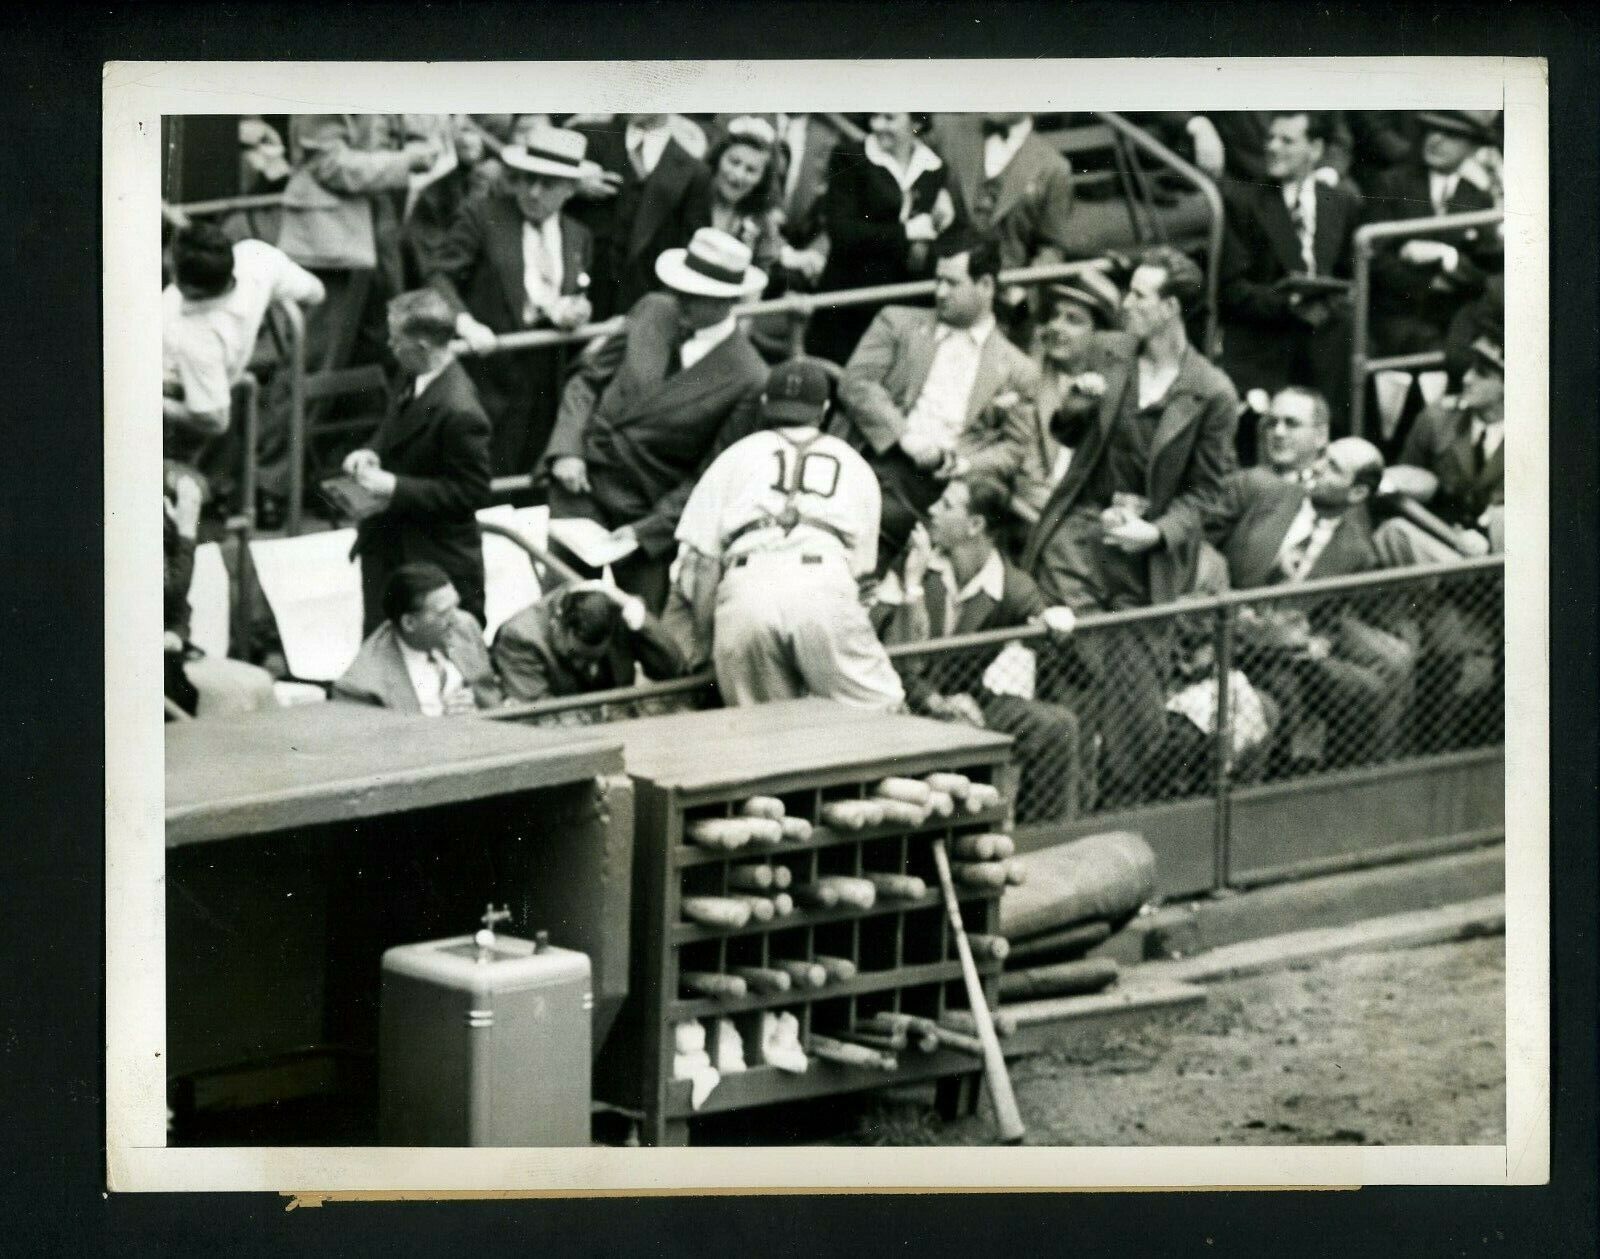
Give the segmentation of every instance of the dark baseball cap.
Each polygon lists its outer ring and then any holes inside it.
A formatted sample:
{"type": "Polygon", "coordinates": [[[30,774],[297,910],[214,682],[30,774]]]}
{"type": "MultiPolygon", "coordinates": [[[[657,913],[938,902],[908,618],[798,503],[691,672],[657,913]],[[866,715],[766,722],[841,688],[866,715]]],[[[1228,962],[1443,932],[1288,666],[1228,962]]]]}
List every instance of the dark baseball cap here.
{"type": "Polygon", "coordinates": [[[762,415],[765,420],[788,424],[818,424],[821,420],[831,396],[831,380],[828,372],[818,360],[803,357],[781,363],[770,372],[762,397],[762,415]]]}

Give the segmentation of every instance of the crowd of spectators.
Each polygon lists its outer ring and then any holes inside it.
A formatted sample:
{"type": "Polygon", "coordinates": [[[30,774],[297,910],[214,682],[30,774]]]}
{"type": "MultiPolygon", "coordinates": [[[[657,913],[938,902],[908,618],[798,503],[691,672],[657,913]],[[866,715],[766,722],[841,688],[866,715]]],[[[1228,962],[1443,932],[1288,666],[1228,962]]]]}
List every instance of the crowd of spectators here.
{"type": "MultiPolygon", "coordinates": [[[[1136,248],[1058,282],[1025,288],[1001,282],[1004,269],[1082,260],[1072,165],[1032,115],[744,115],[294,116],[285,146],[261,118],[240,128],[249,190],[283,188],[276,242],[232,238],[208,222],[163,221],[173,279],[163,305],[168,496],[168,630],[183,660],[181,559],[201,494],[227,497],[238,455],[229,399],[269,338],[273,303],[303,305],[313,370],[381,361],[397,381],[382,421],[341,463],[342,512],[357,524],[367,641],[334,696],[442,715],[674,677],[712,661],[726,703],[810,693],[1008,730],[1029,776],[1066,774],[1070,757],[1093,756],[1103,801],[1147,796],[1151,775],[1192,763],[1220,685],[1178,625],[1148,618],[1114,633],[1075,629],[1079,617],[1499,551],[1503,534],[1503,289],[1495,228],[1442,229],[1380,248],[1373,264],[1372,328],[1380,353],[1447,350],[1442,377],[1379,397],[1372,440],[1349,435],[1352,235],[1361,224],[1451,214],[1499,205],[1497,118],[1483,113],[1347,114],[1283,111],[1248,115],[1146,115],[1137,120],[1219,180],[1227,213],[1217,286],[1221,345],[1199,342],[1208,285],[1197,257],[1171,244],[1136,248]],[[554,518],[595,521],[615,551],[607,574],[558,546],[556,557],[577,574],[484,639],[484,566],[475,515],[505,475],[520,475],[554,518]],[[1043,625],[1062,668],[997,656],[982,679],[945,675],[929,657],[891,669],[882,648],[1030,624],[1043,625]],[[930,279],[932,303],[842,305],[803,316],[735,317],[740,300],[930,279]],[[621,328],[583,344],[495,352],[505,334],[577,327],[614,316],[621,328]],[[773,598],[747,598],[757,576],[773,598]]],[[[1427,604],[1276,601],[1243,611],[1231,677],[1236,751],[1275,765],[1363,763],[1392,754],[1417,703],[1444,714],[1482,679],[1499,627],[1440,595],[1427,604]]],[[[266,496],[282,495],[283,416],[271,415],[258,436],[266,496]]]]}

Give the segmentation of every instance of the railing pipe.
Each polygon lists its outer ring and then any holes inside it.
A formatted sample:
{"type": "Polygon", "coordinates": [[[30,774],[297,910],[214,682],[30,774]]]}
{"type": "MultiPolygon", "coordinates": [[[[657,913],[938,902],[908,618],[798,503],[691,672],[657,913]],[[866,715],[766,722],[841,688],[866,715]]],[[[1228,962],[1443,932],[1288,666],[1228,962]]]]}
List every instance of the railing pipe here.
{"type": "Polygon", "coordinates": [[[1228,887],[1231,862],[1230,846],[1231,824],[1230,816],[1233,748],[1230,674],[1233,666],[1236,607],[1222,607],[1217,612],[1214,652],[1217,686],[1214,745],[1214,787],[1216,806],[1213,817],[1213,889],[1220,892],[1228,887]]]}
{"type": "Polygon", "coordinates": [[[298,306],[292,302],[280,303],[289,324],[289,404],[290,408],[288,442],[289,473],[287,490],[288,498],[285,517],[286,536],[297,536],[302,524],[307,434],[305,320],[298,306]]]}
{"type": "Polygon", "coordinates": [[[1368,224],[1356,229],[1352,244],[1352,317],[1349,366],[1351,434],[1365,437],[1366,381],[1375,371],[1435,365],[1444,362],[1440,352],[1380,359],[1369,359],[1371,288],[1371,264],[1377,242],[1498,225],[1504,221],[1504,211],[1497,209],[1406,220],[1397,220],[1368,224]]]}

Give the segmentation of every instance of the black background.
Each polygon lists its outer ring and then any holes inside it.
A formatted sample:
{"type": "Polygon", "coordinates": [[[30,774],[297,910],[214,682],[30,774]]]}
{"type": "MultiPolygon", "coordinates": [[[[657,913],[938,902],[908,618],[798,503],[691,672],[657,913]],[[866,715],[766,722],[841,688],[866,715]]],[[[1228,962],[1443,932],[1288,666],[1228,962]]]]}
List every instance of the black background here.
{"type": "Polygon", "coordinates": [[[0,1096],[17,1105],[2,1127],[11,1150],[0,1168],[0,1254],[272,1254],[459,1253],[776,1255],[1086,1253],[1559,1255],[1595,1253],[1596,561],[1597,129],[1597,24],[1578,7],[1494,4],[978,4],[418,4],[268,5],[209,3],[8,8],[0,24],[0,239],[10,311],[2,346],[8,397],[0,455],[1,642],[0,789],[0,923],[10,998],[0,1009],[0,1096]],[[1552,1186],[1514,1191],[1374,1189],[1353,1193],[787,1197],[340,1205],[290,1212],[276,1195],[103,1195],[103,722],[100,197],[100,64],[107,59],[449,59],[1396,55],[1545,55],[1551,80],[1551,667],[1554,1016],[1552,1186]]]}

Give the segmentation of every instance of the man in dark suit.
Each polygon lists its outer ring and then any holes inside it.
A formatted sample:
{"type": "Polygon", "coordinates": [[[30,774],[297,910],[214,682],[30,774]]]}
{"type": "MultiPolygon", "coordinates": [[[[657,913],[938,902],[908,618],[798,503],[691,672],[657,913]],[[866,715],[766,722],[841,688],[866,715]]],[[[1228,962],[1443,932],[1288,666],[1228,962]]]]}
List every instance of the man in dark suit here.
{"type": "Polygon", "coordinates": [[[652,266],[664,250],[686,246],[696,224],[710,222],[710,170],[672,135],[669,117],[663,114],[618,115],[606,123],[579,124],[575,129],[587,138],[587,155],[599,170],[582,181],[570,213],[589,228],[596,242],[592,291],[596,317],[602,319],[630,310],[642,295],[658,287],[652,266]]]}
{"type": "Polygon", "coordinates": [[[523,702],[634,686],[636,667],[642,666],[647,677],[658,681],[677,677],[685,671],[681,652],[639,599],[604,583],[586,581],[560,586],[506,621],[496,632],[491,656],[508,700],[523,702]]]}
{"type": "MultiPolygon", "coordinates": [[[[1373,334],[1378,350],[1385,354],[1408,354],[1440,349],[1447,325],[1459,307],[1483,290],[1486,276],[1503,268],[1503,249],[1499,232],[1492,226],[1388,243],[1373,256],[1373,334]]],[[[1495,207],[1491,178],[1474,157],[1477,150],[1497,144],[1494,116],[1483,111],[1441,111],[1421,114],[1423,133],[1420,160],[1379,174],[1368,191],[1365,219],[1375,223],[1490,210],[1495,207]]]]}
{"type": "MultiPolygon", "coordinates": [[[[1278,601],[1240,608],[1240,666],[1279,703],[1283,716],[1279,759],[1316,765],[1368,763],[1392,752],[1414,692],[1415,636],[1384,605],[1382,594],[1361,601],[1341,595],[1314,603],[1278,601]]],[[[1379,450],[1360,438],[1341,438],[1330,443],[1304,481],[1290,481],[1264,468],[1243,469],[1226,478],[1221,496],[1205,511],[1206,532],[1225,555],[1233,587],[1243,589],[1303,583],[1379,568],[1368,507],[1385,471],[1379,450]]]]}
{"type": "Polygon", "coordinates": [[[879,312],[846,364],[839,388],[841,407],[831,430],[862,451],[879,480],[883,493],[879,568],[892,562],[916,524],[955,474],[987,475],[1009,484],[1020,471],[1032,433],[1032,401],[1039,369],[999,331],[993,311],[1000,262],[995,240],[953,230],[937,242],[935,309],[889,306],[879,312]]]}
{"type": "Polygon", "coordinates": [[[489,424],[470,378],[448,349],[454,330],[454,313],[437,290],[424,289],[401,295],[389,304],[389,343],[405,379],[370,447],[352,451],[343,468],[371,498],[371,511],[360,521],[353,553],[361,560],[365,633],[371,633],[384,619],[383,592],[391,574],[403,564],[427,561],[444,570],[459,595],[461,608],[483,623],[485,583],[481,538],[475,512],[489,503],[489,424]]]}
{"type": "Polygon", "coordinates": [[[465,202],[435,253],[429,280],[456,309],[456,330],[477,353],[465,362],[493,426],[493,470],[500,475],[522,475],[535,468],[550,438],[567,354],[564,346],[489,354],[497,335],[532,329],[573,329],[588,322],[593,312],[587,294],[593,246],[588,228],[562,212],[584,170],[585,137],[570,131],[545,127],[532,133],[526,145],[505,145],[499,157],[505,168],[499,188],[465,202]]]}
{"type": "Polygon", "coordinates": [[[552,478],[550,503],[553,517],[592,518],[636,548],[612,567],[618,585],[642,598],[654,614],[664,607],[676,525],[696,481],[717,453],[755,427],[756,404],[769,373],[765,364],[730,312],[736,300],[761,291],[767,278],[750,264],[750,247],[716,228],[701,228],[686,248],[666,250],[656,264],[660,280],[674,292],[646,295],[630,310],[624,330],[593,347],[568,382],[545,458],[552,478]]]}
{"type": "MultiPolygon", "coordinates": [[[[1288,384],[1311,385],[1328,400],[1335,434],[1347,427],[1350,323],[1348,303],[1342,295],[1295,286],[1319,279],[1347,280],[1351,272],[1351,240],[1360,218],[1360,199],[1346,188],[1325,183],[1314,174],[1323,164],[1329,141],[1329,116],[1312,110],[1272,114],[1266,143],[1267,183],[1240,185],[1230,203],[1222,257],[1219,301],[1223,324],[1223,366],[1241,394],[1259,388],[1273,394],[1288,384]]],[[[1254,428],[1245,425],[1239,436],[1251,449],[1240,453],[1245,462],[1253,462],[1254,428]]]]}
{"type": "MultiPolygon", "coordinates": [[[[1203,299],[1203,279],[1194,262],[1173,248],[1159,247],[1144,253],[1123,299],[1124,333],[1096,333],[1085,362],[1096,388],[1081,376],[1051,421],[1052,433],[1075,452],[1066,475],[1053,489],[1023,550],[1021,566],[1037,580],[1046,598],[1083,612],[1126,609],[1174,601],[1194,588],[1200,551],[1202,508],[1235,465],[1234,432],[1240,404],[1229,380],[1188,343],[1184,321],[1203,299]]],[[[1163,632],[1136,628],[1083,637],[1075,643],[1107,759],[1103,778],[1108,798],[1138,799],[1165,741],[1165,686],[1172,646],[1163,632]]]]}
{"type": "MultiPolygon", "coordinates": [[[[886,644],[920,643],[987,630],[1041,624],[1057,642],[1069,636],[1076,622],[1070,608],[1050,606],[1031,578],[1003,557],[996,543],[1010,516],[1007,487],[988,478],[953,478],[930,509],[928,525],[914,528],[901,570],[887,575],[876,591],[873,619],[886,644]]],[[[1037,695],[1038,684],[989,674],[1003,672],[997,660],[1033,650],[1016,643],[976,661],[969,653],[900,661],[908,707],[914,712],[993,728],[1015,736],[1022,781],[1018,798],[1019,821],[1048,816],[1050,805],[1061,798],[1079,765],[1080,725],[1071,707],[1037,695]]]]}

